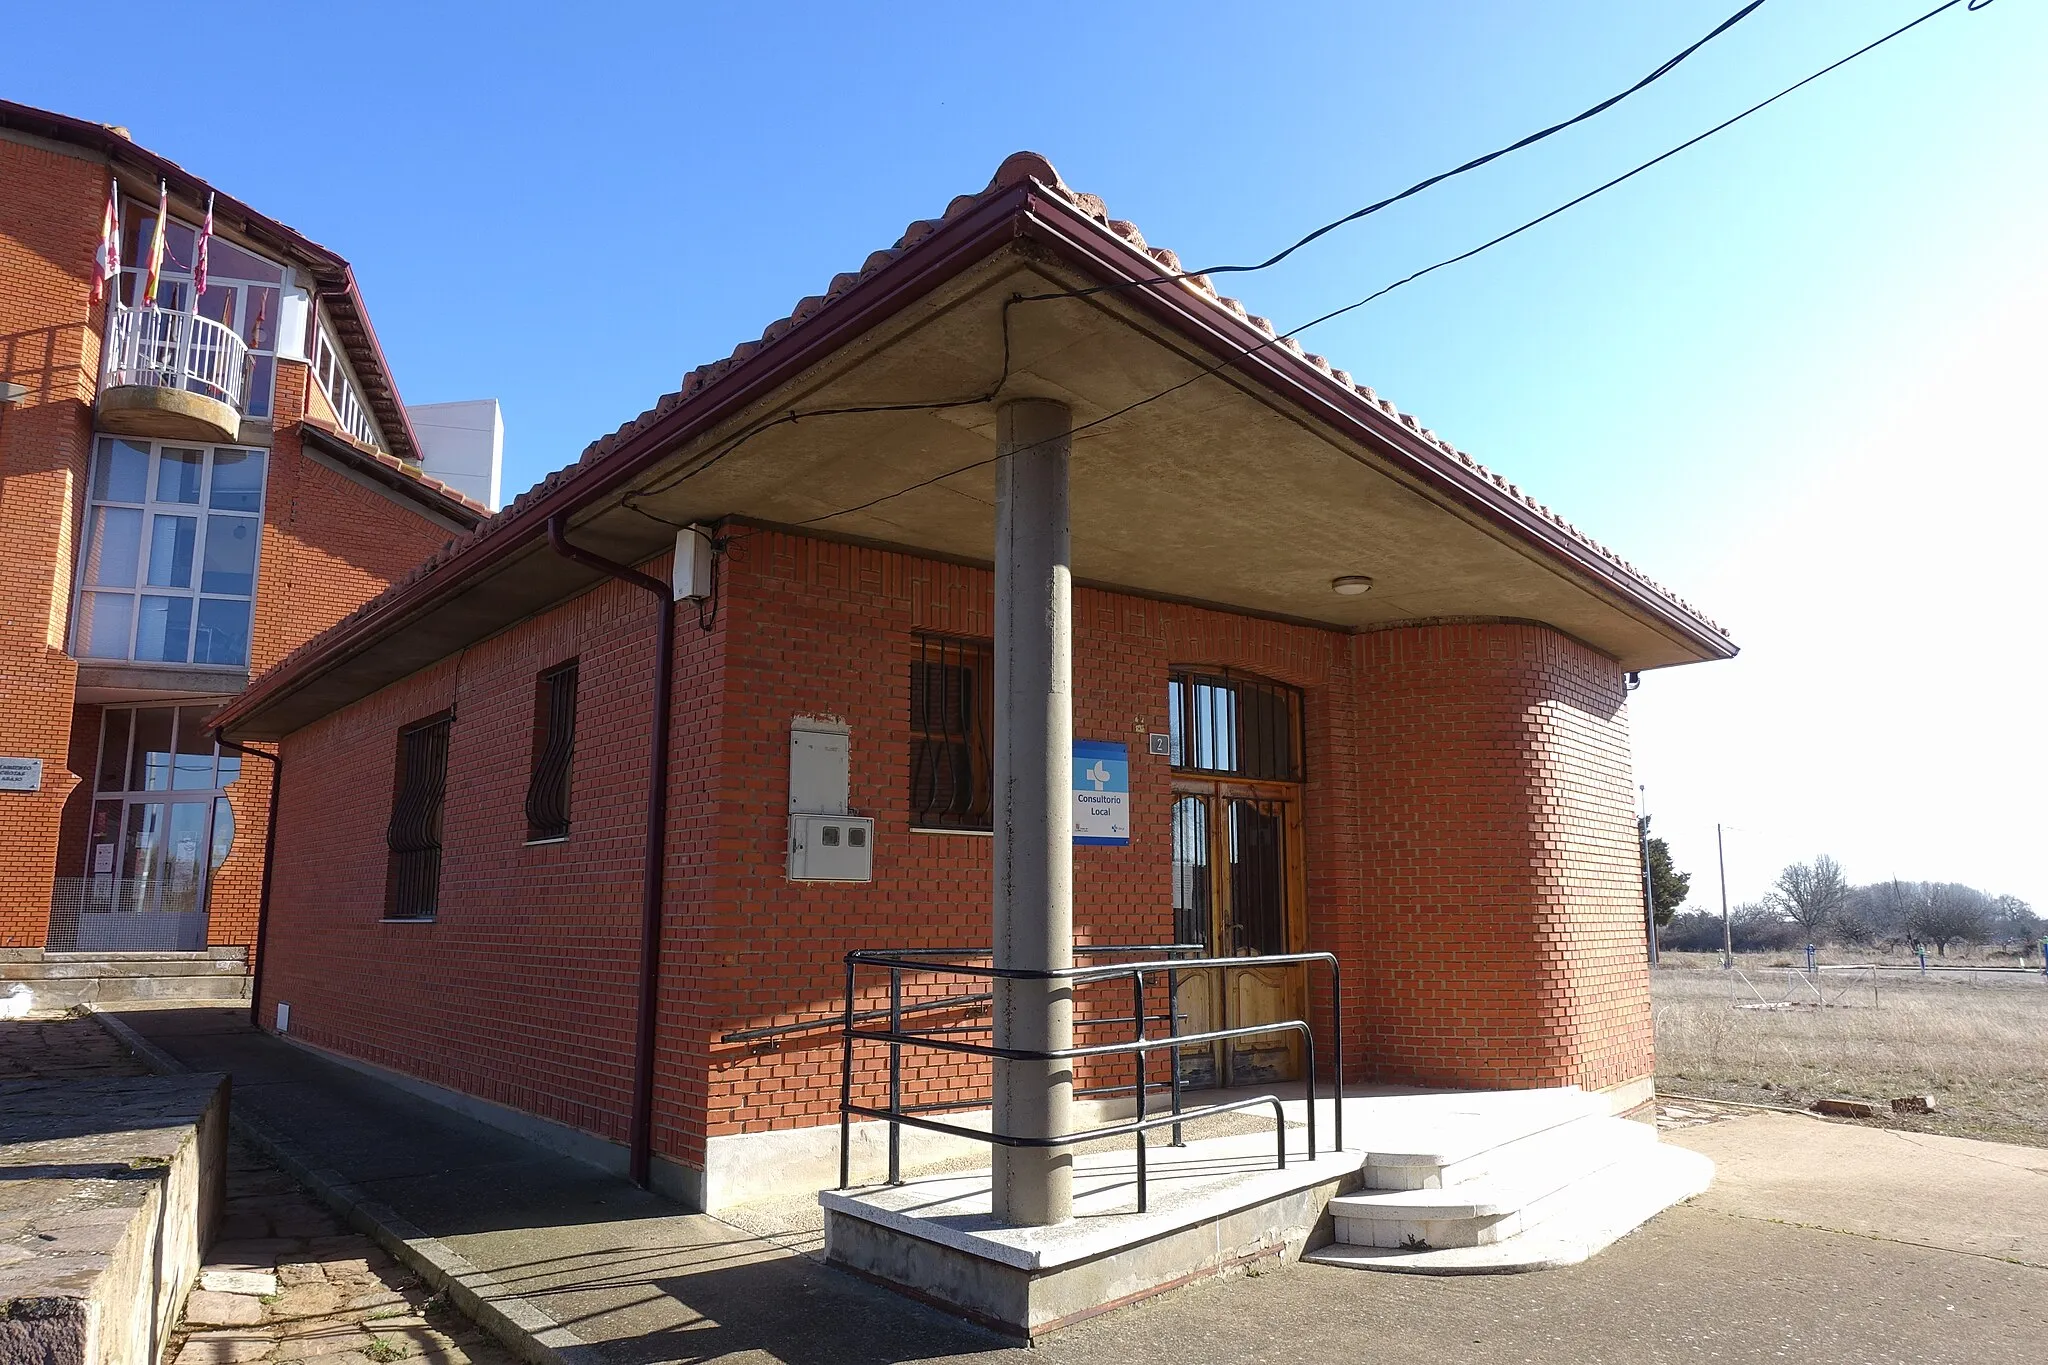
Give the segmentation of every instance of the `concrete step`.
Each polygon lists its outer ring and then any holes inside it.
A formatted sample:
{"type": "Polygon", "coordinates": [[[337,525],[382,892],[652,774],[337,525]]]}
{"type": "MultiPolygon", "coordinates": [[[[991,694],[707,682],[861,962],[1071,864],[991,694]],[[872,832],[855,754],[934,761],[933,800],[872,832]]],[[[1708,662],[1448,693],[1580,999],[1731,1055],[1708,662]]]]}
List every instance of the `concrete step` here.
{"type": "Polygon", "coordinates": [[[1390,1248],[1421,1242],[1433,1247],[1488,1245],[1524,1233],[1573,1206],[1572,1189],[1595,1173],[1638,1156],[1657,1141],[1651,1126],[1612,1117],[1579,1119],[1506,1145],[1492,1160],[1474,1156],[1461,1165],[1485,1165],[1487,1174],[1443,1187],[1388,1191],[1368,1190],[1339,1198],[1330,1205],[1339,1243],[1390,1248]]]}
{"type": "MultiPolygon", "coordinates": [[[[249,998],[251,978],[235,964],[236,970],[200,975],[148,976],[96,976],[32,979],[21,982],[30,990],[36,1011],[64,1010],[80,1004],[131,1001],[244,1001],[249,998]]],[[[0,975],[0,998],[5,996],[14,982],[0,975]]]]}
{"type": "Polygon", "coordinates": [[[221,977],[241,974],[247,969],[240,957],[211,957],[205,954],[125,954],[117,957],[94,955],[49,956],[39,961],[0,962],[0,981],[49,981],[135,977],[173,978],[178,977],[221,977]]]}
{"type": "Polygon", "coordinates": [[[1403,1132],[1374,1134],[1364,1170],[1364,1185],[1377,1190],[1439,1189],[1494,1174],[1511,1172],[1519,1165],[1540,1166],[1543,1137],[1578,1123],[1607,1119],[1612,1114],[1606,1098],[1569,1087],[1560,1089],[1474,1096],[1470,1113],[1454,1111],[1431,1115],[1425,1125],[1403,1132]]]}
{"type": "Polygon", "coordinates": [[[1570,1197],[1538,1226],[1496,1242],[1472,1246],[1387,1248],[1337,1243],[1309,1253],[1303,1259],[1324,1265],[1398,1273],[1444,1275],[1513,1273],[1574,1264],[1585,1260],[1671,1206],[1705,1191],[1713,1180],[1714,1164],[1702,1155],[1671,1145],[1653,1142],[1638,1153],[1590,1174],[1551,1197],[1570,1197]]]}

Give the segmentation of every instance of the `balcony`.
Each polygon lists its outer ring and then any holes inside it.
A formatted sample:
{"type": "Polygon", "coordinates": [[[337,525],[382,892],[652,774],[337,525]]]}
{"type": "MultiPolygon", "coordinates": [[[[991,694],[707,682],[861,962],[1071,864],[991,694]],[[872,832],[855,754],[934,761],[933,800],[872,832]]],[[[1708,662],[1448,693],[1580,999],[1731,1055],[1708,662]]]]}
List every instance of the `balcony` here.
{"type": "Polygon", "coordinates": [[[102,430],[127,435],[203,442],[238,441],[250,361],[246,343],[230,326],[180,311],[116,305],[110,309],[105,368],[98,403],[98,425],[102,430]]]}

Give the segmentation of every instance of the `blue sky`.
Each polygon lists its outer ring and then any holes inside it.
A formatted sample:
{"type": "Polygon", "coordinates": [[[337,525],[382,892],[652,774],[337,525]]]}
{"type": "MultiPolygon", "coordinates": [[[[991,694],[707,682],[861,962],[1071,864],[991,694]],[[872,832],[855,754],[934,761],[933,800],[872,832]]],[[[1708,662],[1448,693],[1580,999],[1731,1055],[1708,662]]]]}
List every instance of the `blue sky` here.
{"type": "MultiPolygon", "coordinates": [[[[352,259],[408,402],[498,396],[505,406],[509,497],[735,344],[1028,146],[1191,264],[1262,256],[1324,220],[1576,110],[1638,78],[1738,3],[1386,3],[1324,5],[400,5],[246,8],[114,4],[13,14],[0,73],[8,97],[111,123],[352,259]],[[131,74],[107,35],[171,31],[131,74]]],[[[2020,395],[2043,370],[2048,4],[2003,0],[1978,14],[1958,9],[1667,165],[1477,261],[1446,271],[1303,339],[1716,615],[1746,647],[1741,661],[1651,676],[1635,706],[1640,775],[1659,825],[1711,900],[1714,820],[1730,822],[1730,894],[1747,900],[1786,859],[1832,850],[1855,878],[1944,876],[2048,901],[2039,679],[2041,426],[2020,395]]],[[[1774,0],[1664,81],[1593,123],[1327,239],[1283,266],[1230,284],[1256,310],[1288,326],[1535,215],[1931,7],[1935,0],[1774,0]]]]}

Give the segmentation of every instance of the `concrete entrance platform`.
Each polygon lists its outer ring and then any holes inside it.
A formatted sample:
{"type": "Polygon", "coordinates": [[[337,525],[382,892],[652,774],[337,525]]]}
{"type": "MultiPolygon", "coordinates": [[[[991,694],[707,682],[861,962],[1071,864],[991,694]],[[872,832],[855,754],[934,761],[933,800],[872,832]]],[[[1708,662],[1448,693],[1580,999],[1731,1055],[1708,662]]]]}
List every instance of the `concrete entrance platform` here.
{"type": "Polygon", "coordinates": [[[823,1193],[826,1260],[1020,1339],[1034,1339],[1107,1310],[1195,1280],[1264,1259],[1294,1260],[1315,1239],[1329,1200],[1357,1180],[1363,1154],[1353,1151],[1307,1156],[1301,1128],[1288,1128],[1289,1164],[1279,1169],[1271,1131],[1206,1138],[1177,1149],[1155,1141],[1148,1149],[1148,1209],[1136,1212],[1137,1158],[1127,1138],[1110,1150],[1082,1152],[1074,1158],[1074,1219],[1051,1227],[1012,1227],[993,1218],[989,1170],[931,1176],[896,1185],[823,1193]]]}
{"type": "MultiPolygon", "coordinates": [[[[1019,1338],[1035,1339],[1104,1310],[1264,1257],[1411,1273],[1462,1274],[1542,1269],[1583,1260],[1711,1181],[1711,1161],[1659,1145],[1652,1126],[1614,1117],[1611,1097],[1571,1087],[1510,1091],[1459,1091],[1373,1086],[1342,1101],[1345,1152],[1306,1161],[1306,1088],[1277,1087],[1290,1135],[1290,1165],[1276,1170],[1271,1132],[1210,1138],[1181,1149],[1152,1146],[1151,1211],[1135,1214],[1135,1162],[1127,1141],[1076,1158],[1076,1218],[1052,1228],[1010,1228],[990,1216],[989,1170],[937,1172],[901,1184],[822,1194],[827,1260],[1019,1338]]],[[[1338,1101],[1326,1095],[1314,1105],[1319,1140],[1335,1141],[1338,1101]]],[[[1251,1091],[1202,1092],[1197,1102],[1250,1098],[1251,1091]]]]}

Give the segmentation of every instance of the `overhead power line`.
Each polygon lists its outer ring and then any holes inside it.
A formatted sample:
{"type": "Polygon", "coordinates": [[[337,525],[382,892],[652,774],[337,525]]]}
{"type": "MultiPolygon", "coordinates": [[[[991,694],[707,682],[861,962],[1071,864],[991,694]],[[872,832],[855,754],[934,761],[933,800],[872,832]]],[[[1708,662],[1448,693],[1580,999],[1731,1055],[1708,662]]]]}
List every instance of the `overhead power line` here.
{"type": "Polygon", "coordinates": [[[1284,249],[1254,264],[1218,264],[1201,270],[1169,273],[1152,278],[1040,297],[1082,296],[1144,284],[1161,283],[1194,275],[1255,272],[1276,265],[1304,247],[1339,228],[1362,219],[1427,190],[1436,185],[1479,168],[1593,118],[1663,78],[1701,48],[1729,30],[1760,8],[1767,0],[1753,0],[1632,85],[1572,117],[1522,137],[1516,141],[1424,179],[1403,190],[1314,229],[1284,249]]]}
{"type": "MultiPolygon", "coordinates": [[[[1186,379],[1073,429],[1068,438],[1104,425],[1193,384],[1289,338],[1365,306],[1419,279],[1488,251],[1608,191],[1746,119],[1791,94],[1960,5],[1973,12],[1988,8],[1995,0],[1949,0],[1691,138],[1552,209],[1474,247],[1413,272],[1369,294],[1251,346],[1240,348],[1186,379]]],[[[1183,277],[1172,275],[1086,290],[1013,297],[1004,305],[1004,371],[992,387],[977,395],[920,403],[891,403],[788,412],[753,424],[700,464],[627,494],[625,506],[664,524],[674,524],[635,505],[637,499],[666,491],[700,475],[766,430],[814,417],[849,414],[941,410],[993,401],[1010,371],[1009,306],[1019,303],[1077,297],[1104,289],[1169,282],[1183,277]]],[[[847,516],[997,462],[999,455],[971,462],[863,502],[799,521],[796,525],[807,526],[847,516]]],[[[1521,145],[1593,115],[1659,75],[1758,7],[1751,3],[1634,87],[1588,112],[1515,145],[1521,145]]],[[[1514,149],[1510,146],[1351,216],[1355,218],[1514,149]]],[[[1288,249],[1289,253],[1351,218],[1320,228],[1288,249]]],[[[1209,271],[1258,269],[1285,256],[1284,252],[1259,266],[1215,268],[1209,271]]]]}
{"type": "MultiPolygon", "coordinates": [[[[1432,273],[1470,259],[1508,241],[1616,187],[1759,112],[1778,101],[1952,9],[1964,4],[1972,12],[1987,8],[1995,0],[1950,0],[1683,142],[1544,213],[1467,250],[1413,272],[1369,294],[1248,347],[1242,347],[1183,380],[1072,429],[1069,439],[1104,425],[1215,374],[1282,341],[1365,306],[1432,273]]],[[[800,521],[797,525],[810,525],[861,511],[960,474],[996,463],[1000,456],[981,459],[854,506],[800,521]]],[[[1019,302],[1069,295],[1024,296],[1019,302]]]]}

